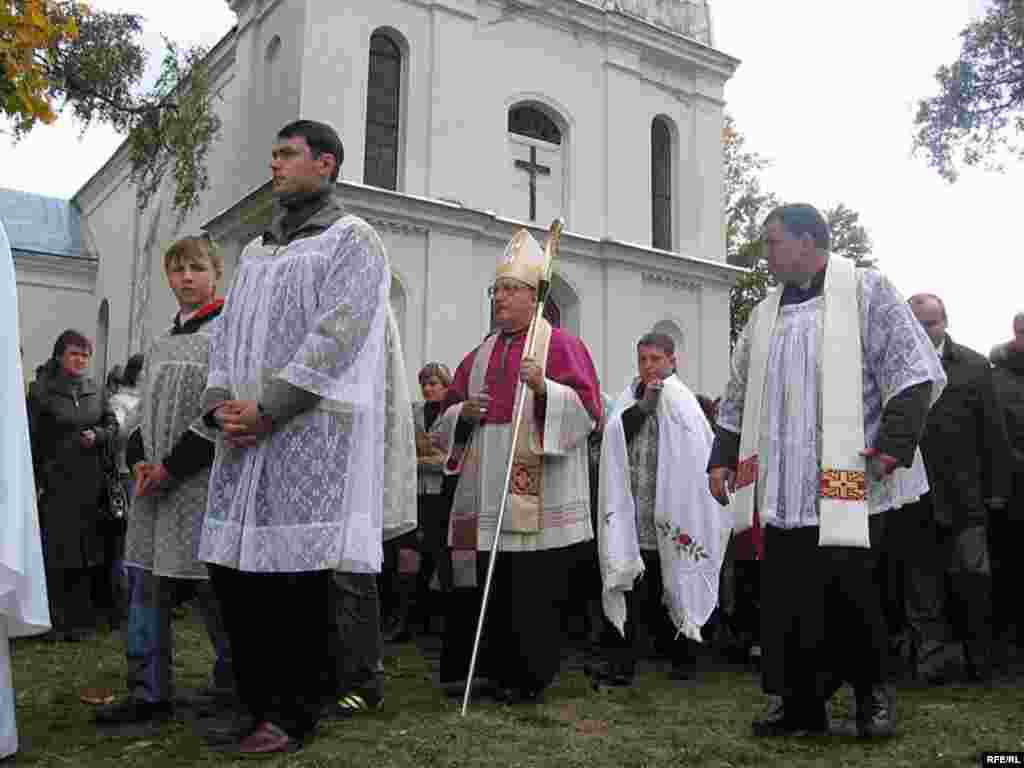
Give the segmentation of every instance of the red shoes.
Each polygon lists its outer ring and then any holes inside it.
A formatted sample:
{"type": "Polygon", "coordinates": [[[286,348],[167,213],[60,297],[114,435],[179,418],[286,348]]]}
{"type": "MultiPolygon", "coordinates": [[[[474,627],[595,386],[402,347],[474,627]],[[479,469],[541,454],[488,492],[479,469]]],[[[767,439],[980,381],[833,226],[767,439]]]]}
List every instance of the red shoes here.
{"type": "Polygon", "coordinates": [[[298,750],[301,746],[300,742],[292,738],[280,727],[268,721],[258,723],[257,728],[239,742],[238,751],[240,755],[257,756],[291,752],[298,750]]]}

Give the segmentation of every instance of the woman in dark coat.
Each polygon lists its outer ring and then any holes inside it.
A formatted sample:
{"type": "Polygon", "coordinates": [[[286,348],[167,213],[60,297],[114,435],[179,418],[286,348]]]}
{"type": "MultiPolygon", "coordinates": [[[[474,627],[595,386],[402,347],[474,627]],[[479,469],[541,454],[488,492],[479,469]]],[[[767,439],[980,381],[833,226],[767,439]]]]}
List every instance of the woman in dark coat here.
{"type": "Polygon", "coordinates": [[[29,392],[29,411],[34,465],[41,496],[39,510],[52,623],[58,639],[79,640],[93,623],[90,569],[103,563],[104,551],[99,525],[103,512],[105,487],[101,459],[104,446],[117,435],[117,421],[94,381],[86,375],[92,354],[92,344],[84,335],[69,329],[57,338],[50,361],[40,368],[29,392]]]}

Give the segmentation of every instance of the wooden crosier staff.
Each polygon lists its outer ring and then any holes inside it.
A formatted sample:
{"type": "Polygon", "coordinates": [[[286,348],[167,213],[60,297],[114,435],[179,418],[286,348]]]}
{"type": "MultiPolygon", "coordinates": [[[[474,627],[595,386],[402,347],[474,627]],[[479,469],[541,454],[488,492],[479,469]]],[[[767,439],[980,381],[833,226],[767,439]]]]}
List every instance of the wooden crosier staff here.
{"type": "MultiPolygon", "coordinates": [[[[513,431],[502,493],[490,555],[480,610],[462,704],[461,715],[466,716],[474,676],[497,556],[501,530],[508,500],[510,482],[521,423],[527,395],[527,385],[520,381],[513,416],[513,431]]],[[[537,290],[537,306],[529,328],[523,356],[532,357],[535,352],[537,326],[541,320],[549,291],[553,266],[558,254],[560,238],[564,221],[560,218],[552,222],[545,248],[544,263],[537,290]]]]}

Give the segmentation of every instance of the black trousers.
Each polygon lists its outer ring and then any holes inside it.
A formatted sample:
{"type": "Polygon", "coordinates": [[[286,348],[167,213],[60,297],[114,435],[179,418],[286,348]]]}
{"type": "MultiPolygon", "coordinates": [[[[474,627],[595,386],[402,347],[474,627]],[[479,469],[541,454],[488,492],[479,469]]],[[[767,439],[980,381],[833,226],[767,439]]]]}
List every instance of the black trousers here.
{"type": "MultiPolygon", "coordinates": [[[[474,637],[482,599],[483,587],[455,587],[443,595],[445,616],[440,663],[440,680],[442,684],[462,681],[466,679],[471,658],[474,637]]],[[[477,677],[488,677],[488,672],[478,666],[476,673],[477,677]]]]}
{"type": "Polygon", "coordinates": [[[46,568],[47,588],[52,627],[55,632],[80,632],[90,630],[96,625],[92,599],[93,568],[46,568]]]}
{"type": "Polygon", "coordinates": [[[332,698],[348,693],[354,689],[372,689],[379,695],[383,696],[383,680],[377,669],[383,655],[380,622],[380,603],[376,574],[334,572],[329,575],[328,646],[329,663],[324,676],[325,687],[324,693],[332,698]]]}
{"type": "Polygon", "coordinates": [[[691,671],[696,661],[696,644],[685,636],[679,635],[662,600],[664,588],[659,553],[654,550],[641,550],[645,571],[643,576],[625,596],[627,608],[627,618],[624,637],[613,627],[609,626],[604,638],[610,660],[616,673],[631,676],[635,673],[636,664],[650,646],[665,654],[676,669],[691,671]]]}
{"type": "Polygon", "coordinates": [[[327,665],[329,572],[281,573],[254,573],[210,565],[211,583],[220,603],[233,657],[237,693],[255,722],[270,721],[282,728],[292,737],[300,739],[312,732],[319,718],[321,708],[322,674],[327,665]]]}
{"type": "Polygon", "coordinates": [[[885,681],[887,637],[874,570],[884,522],[878,514],[870,518],[871,548],[819,547],[819,527],[786,530],[767,526],[762,571],[762,682],[765,692],[796,701],[811,702],[825,699],[846,681],[860,694],[885,681]]]}
{"type": "Polygon", "coordinates": [[[897,540],[902,557],[906,619],[919,664],[951,643],[962,642],[970,649],[987,656],[991,630],[991,567],[986,526],[948,527],[936,522],[929,495],[891,514],[891,535],[897,540]]]}
{"type": "MultiPolygon", "coordinates": [[[[516,689],[528,694],[538,693],[552,683],[560,667],[563,636],[561,623],[562,609],[568,595],[570,572],[586,542],[558,549],[529,552],[499,552],[485,621],[480,660],[480,676],[492,679],[501,686],[516,689]]],[[[490,554],[480,551],[478,559],[478,583],[484,585],[490,554]]]]}

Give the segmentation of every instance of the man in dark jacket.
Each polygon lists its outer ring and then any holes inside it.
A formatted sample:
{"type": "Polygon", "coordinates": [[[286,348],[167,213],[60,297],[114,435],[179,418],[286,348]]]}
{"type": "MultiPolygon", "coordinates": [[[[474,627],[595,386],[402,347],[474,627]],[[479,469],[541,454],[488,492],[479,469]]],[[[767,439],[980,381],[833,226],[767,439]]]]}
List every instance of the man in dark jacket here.
{"type": "Polygon", "coordinates": [[[908,579],[906,601],[907,618],[915,651],[916,676],[940,685],[959,663],[960,649],[953,639],[961,640],[967,676],[980,681],[991,675],[991,566],[988,548],[988,510],[1004,509],[1008,492],[1007,451],[1001,418],[995,401],[990,364],[984,356],[953,341],[946,331],[948,319],[942,299],[930,294],[919,294],[911,297],[909,304],[936,347],[949,380],[946,389],[931,410],[920,443],[931,490],[919,503],[907,506],[895,522],[903,534],[908,579]],[[946,578],[951,588],[947,599],[946,578]]]}
{"type": "Polygon", "coordinates": [[[1024,619],[1016,593],[1024,574],[1015,545],[1024,533],[1024,312],[1016,314],[1013,322],[1014,340],[993,348],[990,358],[994,366],[993,377],[997,400],[1000,406],[1009,444],[1012,472],[1010,500],[1006,510],[994,512],[990,518],[995,620],[994,625],[999,633],[1004,633],[1019,646],[1024,645],[1024,619]]]}

